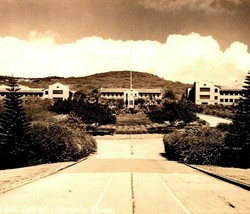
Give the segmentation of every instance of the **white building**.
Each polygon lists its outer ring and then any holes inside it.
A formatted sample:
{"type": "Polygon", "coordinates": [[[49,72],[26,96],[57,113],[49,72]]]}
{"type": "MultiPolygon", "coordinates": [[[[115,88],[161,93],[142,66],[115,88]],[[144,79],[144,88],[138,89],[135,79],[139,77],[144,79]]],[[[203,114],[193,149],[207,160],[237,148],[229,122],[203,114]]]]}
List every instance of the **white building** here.
{"type": "MultiPolygon", "coordinates": [[[[73,94],[73,92],[69,90],[69,86],[68,85],[64,85],[60,83],[57,83],[53,84],[48,86],[50,87],[43,89],[45,88],[32,88],[25,86],[20,85],[19,88],[21,89],[17,92],[23,97],[39,97],[45,99],[45,98],[50,99],[56,100],[59,99],[68,99],[68,98],[72,92],[73,94]]],[[[8,93],[10,92],[6,89],[10,87],[2,84],[0,87],[0,99],[1,99],[6,96],[7,92],[8,93]]]]}
{"type": "Polygon", "coordinates": [[[68,85],[64,85],[60,83],[54,83],[53,85],[49,85],[49,87],[43,90],[44,94],[43,92],[43,98],[46,98],[55,100],[62,99],[62,100],[67,99],[69,98],[71,91],[70,92],[69,87],[68,85]]]}
{"type": "Polygon", "coordinates": [[[235,104],[240,97],[242,92],[242,85],[238,85],[231,87],[225,87],[216,85],[212,82],[211,82],[204,80],[205,81],[198,82],[194,82],[194,84],[192,88],[188,88],[187,91],[187,95],[188,99],[192,101],[196,104],[198,105],[205,104],[216,104],[231,105],[235,104]]]}
{"type": "Polygon", "coordinates": [[[162,99],[162,95],[163,93],[161,88],[149,89],[144,89],[122,88],[101,88],[100,91],[101,98],[106,99],[120,99],[124,100],[125,105],[129,108],[134,108],[135,106],[135,101],[138,99],[153,99],[158,100],[162,99]]]}
{"type": "Polygon", "coordinates": [[[136,104],[136,100],[141,99],[153,99],[158,100],[162,99],[162,88],[146,89],[147,88],[135,89],[133,87],[133,78],[132,71],[130,71],[130,88],[101,88],[100,90],[100,94],[101,98],[106,99],[123,99],[126,107],[129,108],[134,108],[136,104]]]}

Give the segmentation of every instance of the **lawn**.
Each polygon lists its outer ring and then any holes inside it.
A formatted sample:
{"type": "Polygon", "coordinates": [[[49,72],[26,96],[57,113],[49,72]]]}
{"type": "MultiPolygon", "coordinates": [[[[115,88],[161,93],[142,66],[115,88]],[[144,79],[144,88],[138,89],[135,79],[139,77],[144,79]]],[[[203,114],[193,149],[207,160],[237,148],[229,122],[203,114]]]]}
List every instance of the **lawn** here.
{"type": "Polygon", "coordinates": [[[148,125],[153,123],[144,115],[142,114],[121,114],[123,115],[118,115],[117,118],[116,125],[119,126],[124,126],[128,125],[126,126],[143,125],[148,125]]]}

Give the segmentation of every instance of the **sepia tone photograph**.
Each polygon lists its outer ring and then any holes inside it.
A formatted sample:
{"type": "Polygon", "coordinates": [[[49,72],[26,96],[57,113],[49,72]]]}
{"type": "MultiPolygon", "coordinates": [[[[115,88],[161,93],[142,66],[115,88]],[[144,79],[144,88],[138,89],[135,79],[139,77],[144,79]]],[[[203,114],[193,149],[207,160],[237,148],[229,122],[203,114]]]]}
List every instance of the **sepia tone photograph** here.
{"type": "Polygon", "coordinates": [[[0,214],[195,214],[218,213],[241,214],[250,213],[250,29],[250,0],[0,0],[0,214]]]}

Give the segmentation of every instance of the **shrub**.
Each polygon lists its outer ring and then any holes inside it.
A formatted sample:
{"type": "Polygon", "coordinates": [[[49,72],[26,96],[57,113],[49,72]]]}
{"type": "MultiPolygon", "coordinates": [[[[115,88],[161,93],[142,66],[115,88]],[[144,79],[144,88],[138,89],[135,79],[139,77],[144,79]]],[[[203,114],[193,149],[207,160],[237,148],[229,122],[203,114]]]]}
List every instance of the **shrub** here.
{"type": "Polygon", "coordinates": [[[191,164],[206,164],[221,165],[221,152],[224,146],[224,134],[220,131],[215,129],[209,128],[198,128],[198,127],[194,129],[193,128],[187,129],[183,132],[176,132],[169,134],[165,135],[163,140],[166,154],[166,156],[170,159],[191,164]]]}
{"type": "Polygon", "coordinates": [[[65,121],[51,124],[42,122],[33,123],[32,128],[34,139],[32,146],[30,158],[30,165],[55,162],[68,161],[75,161],[79,159],[87,156],[92,153],[96,152],[97,146],[95,140],[84,132],[84,130],[78,127],[76,128],[72,128],[76,125],[71,121],[75,119],[70,118],[66,123],[65,121]]]}
{"type": "Polygon", "coordinates": [[[186,122],[184,123],[188,123],[196,120],[197,119],[196,114],[197,110],[195,104],[188,100],[184,98],[181,99],[177,101],[169,100],[165,100],[165,102],[160,106],[152,106],[147,114],[151,121],[158,123],[164,123],[162,122],[167,121],[174,122],[180,120],[186,122]]]}
{"type": "Polygon", "coordinates": [[[223,123],[219,123],[216,127],[217,129],[223,132],[228,132],[229,130],[232,125],[232,124],[223,123]]]}
{"type": "Polygon", "coordinates": [[[38,98],[34,97],[35,98],[28,98],[24,100],[24,106],[23,104],[27,117],[27,119],[31,121],[50,121],[53,117],[56,114],[50,111],[49,110],[49,109],[51,105],[51,100],[38,98]]]}

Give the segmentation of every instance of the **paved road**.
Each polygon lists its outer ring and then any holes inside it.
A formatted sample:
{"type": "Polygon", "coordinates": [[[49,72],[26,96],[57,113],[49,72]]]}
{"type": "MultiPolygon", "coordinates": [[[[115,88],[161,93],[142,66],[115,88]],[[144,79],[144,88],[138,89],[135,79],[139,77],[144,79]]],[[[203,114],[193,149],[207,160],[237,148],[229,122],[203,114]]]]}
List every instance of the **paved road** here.
{"type": "Polygon", "coordinates": [[[98,147],[98,153],[92,156],[87,160],[75,165],[56,174],[0,195],[0,213],[87,213],[145,214],[188,213],[250,213],[250,196],[249,192],[240,188],[208,176],[186,166],[172,161],[168,161],[161,156],[161,152],[163,152],[162,135],[135,135],[130,138],[130,136],[97,137],[98,147]]]}
{"type": "Polygon", "coordinates": [[[207,121],[210,125],[211,127],[215,127],[220,123],[224,123],[228,124],[232,122],[231,120],[217,117],[215,116],[202,114],[198,114],[198,117],[203,120],[207,121]]]}

